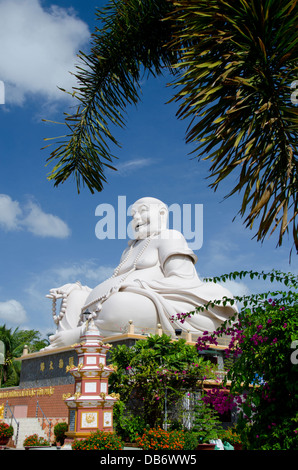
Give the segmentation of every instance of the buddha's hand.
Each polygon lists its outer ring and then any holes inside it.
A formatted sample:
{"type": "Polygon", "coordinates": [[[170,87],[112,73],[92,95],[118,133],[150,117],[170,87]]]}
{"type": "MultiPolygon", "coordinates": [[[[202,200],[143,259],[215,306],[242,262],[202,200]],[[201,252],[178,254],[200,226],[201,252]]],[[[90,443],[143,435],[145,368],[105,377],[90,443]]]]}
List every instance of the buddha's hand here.
{"type": "Polygon", "coordinates": [[[72,345],[73,344],[79,342],[80,337],[81,333],[81,329],[82,328],[78,327],[73,329],[68,330],[60,331],[53,335],[49,336],[50,344],[48,347],[44,348],[45,350],[58,348],[72,345]]]}

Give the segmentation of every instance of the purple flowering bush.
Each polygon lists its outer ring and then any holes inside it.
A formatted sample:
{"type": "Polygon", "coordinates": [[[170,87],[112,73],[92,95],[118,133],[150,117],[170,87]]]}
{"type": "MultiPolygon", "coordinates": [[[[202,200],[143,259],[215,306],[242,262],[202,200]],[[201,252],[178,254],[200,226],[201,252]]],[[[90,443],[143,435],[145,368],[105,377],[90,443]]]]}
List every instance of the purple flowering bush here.
{"type": "Polygon", "coordinates": [[[268,274],[250,272],[234,273],[215,279],[219,281],[230,278],[248,276],[283,284],[282,290],[235,298],[243,304],[238,316],[227,321],[217,330],[211,333],[205,332],[196,344],[199,352],[217,344],[221,336],[230,338],[225,358],[230,360],[231,365],[224,381],[230,381],[229,389],[217,391],[212,389],[205,397],[206,402],[211,403],[220,414],[236,406],[240,409],[237,430],[246,449],[279,450],[298,450],[298,295],[297,291],[298,281],[297,276],[274,271],[268,274]]]}
{"type": "MultiPolygon", "coordinates": [[[[200,352],[218,344],[221,337],[229,338],[229,344],[226,352],[226,359],[232,364],[227,372],[224,385],[230,380],[229,389],[209,390],[203,399],[208,403],[213,405],[217,412],[222,413],[237,406],[239,414],[237,430],[246,449],[279,450],[298,450],[298,295],[297,291],[298,281],[297,276],[274,271],[267,273],[251,272],[234,273],[211,279],[216,282],[248,276],[281,284],[283,290],[227,299],[223,303],[241,302],[242,307],[238,315],[226,322],[218,329],[211,333],[206,331],[197,341],[197,347],[200,352]]],[[[213,301],[204,307],[221,302],[213,301]]]]}
{"type": "Polygon", "coordinates": [[[202,399],[206,404],[210,404],[218,414],[222,415],[232,410],[233,408],[238,407],[243,404],[243,397],[241,396],[232,394],[229,389],[224,387],[222,388],[218,388],[210,389],[206,390],[204,395],[202,399]]]}

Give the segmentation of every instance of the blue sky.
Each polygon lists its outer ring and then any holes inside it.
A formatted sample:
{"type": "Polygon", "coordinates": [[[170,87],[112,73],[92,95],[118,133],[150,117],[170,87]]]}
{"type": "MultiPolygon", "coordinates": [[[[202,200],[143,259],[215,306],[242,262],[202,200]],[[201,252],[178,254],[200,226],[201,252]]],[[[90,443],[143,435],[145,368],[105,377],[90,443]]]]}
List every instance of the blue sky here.
{"type": "MultiPolygon", "coordinates": [[[[190,204],[192,208],[197,204],[203,204],[203,244],[196,252],[198,257],[197,270],[201,277],[249,269],[269,271],[275,269],[297,273],[297,258],[294,254],[289,265],[289,253],[292,242],[285,239],[283,246],[276,249],[276,237],[269,238],[262,244],[251,237],[256,233],[245,228],[239,216],[233,221],[240,207],[241,197],[237,195],[223,202],[223,197],[230,190],[228,181],[215,193],[208,186],[208,162],[198,162],[190,157],[191,147],[185,144],[186,123],[175,118],[176,104],[164,104],[172,96],[166,78],[144,80],[142,101],[137,108],[129,109],[126,129],[114,132],[123,147],[111,149],[119,158],[116,164],[118,172],[107,172],[108,183],[102,192],[92,195],[86,188],[78,196],[74,181],[68,181],[57,189],[46,179],[50,169],[44,166],[50,149],[43,150],[45,137],[52,137],[62,134],[61,126],[43,123],[42,119],[63,121],[63,112],[69,112],[70,103],[57,86],[69,89],[73,84],[70,72],[77,61],[76,55],[79,50],[88,50],[89,38],[95,24],[95,8],[105,5],[105,0],[59,0],[55,2],[36,0],[0,0],[0,79],[5,85],[5,104],[0,104],[0,154],[1,158],[0,183],[0,323],[10,327],[37,329],[44,335],[55,330],[51,312],[51,303],[45,297],[50,288],[79,280],[83,284],[93,287],[110,275],[128,241],[123,239],[98,239],[94,231],[99,218],[94,213],[100,204],[111,204],[117,213],[119,196],[126,196],[127,207],[142,196],[154,196],[169,204],[190,204]]],[[[234,294],[263,290],[269,287],[258,282],[245,280],[228,284],[234,294]]],[[[234,184],[235,175],[231,175],[230,183],[234,184]]]]}

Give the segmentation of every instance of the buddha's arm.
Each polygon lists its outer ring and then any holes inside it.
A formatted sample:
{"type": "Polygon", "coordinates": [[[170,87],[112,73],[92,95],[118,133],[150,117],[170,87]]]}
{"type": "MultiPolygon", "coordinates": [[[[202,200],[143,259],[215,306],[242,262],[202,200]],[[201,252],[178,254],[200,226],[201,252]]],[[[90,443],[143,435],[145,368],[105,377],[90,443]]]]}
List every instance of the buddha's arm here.
{"type": "Polygon", "coordinates": [[[166,279],[172,276],[176,276],[184,278],[193,278],[195,271],[193,261],[191,257],[187,255],[182,255],[176,254],[178,255],[173,255],[168,258],[165,262],[163,266],[163,271],[166,279]]]}
{"type": "Polygon", "coordinates": [[[121,289],[131,288],[133,285],[146,288],[148,287],[154,289],[154,290],[174,288],[175,286],[180,287],[184,286],[185,287],[195,284],[199,282],[192,258],[187,255],[172,255],[167,259],[162,268],[163,274],[163,278],[155,278],[145,279],[140,277],[130,281],[124,281],[121,289]]]}

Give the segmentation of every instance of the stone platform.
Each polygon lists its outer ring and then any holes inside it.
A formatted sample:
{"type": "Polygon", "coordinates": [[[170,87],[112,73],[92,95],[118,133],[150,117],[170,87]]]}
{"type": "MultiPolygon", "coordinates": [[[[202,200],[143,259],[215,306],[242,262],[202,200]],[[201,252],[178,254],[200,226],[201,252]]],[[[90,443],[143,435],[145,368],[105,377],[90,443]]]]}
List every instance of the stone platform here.
{"type": "MultiPolygon", "coordinates": [[[[22,363],[19,388],[28,388],[45,387],[70,384],[74,384],[74,380],[71,374],[67,373],[67,368],[77,365],[77,353],[73,346],[51,349],[29,354],[25,349],[23,354],[19,359],[22,363]]],[[[134,334],[134,326],[130,323],[127,333],[112,336],[103,338],[104,343],[108,343],[115,347],[119,345],[125,345],[131,348],[139,340],[147,339],[147,335],[134,334]]],[[[211,350],[207,353],[221,358],[222,353],[226,346],[224,345],[212,346],[211,350]]],[[[186,334],[184,338],[188,344],[196,345],[190,334],[186,334]]],[[[161,329],[154,333],[162,334],[161,329]]],[[[107,363],[109,363],[109,355],[107,355],[107,363]]]]}
{"type": "MultiPolygon", "coordinates": [[[[22,363],[19,388],[28,388],[45,387],[68,384],[74,384],[74,378],[67,371],[67,367],[77,366],[77,355],[76,350],[71,346],[47,350],[28,354],[25,349],[23,354],[19,359],[22,363]]],[[[131,347],[140,339],[145,339],[146,336],[128,333],[104,338],[104,342],[114,346],[123,345],[131,347]]]]}

